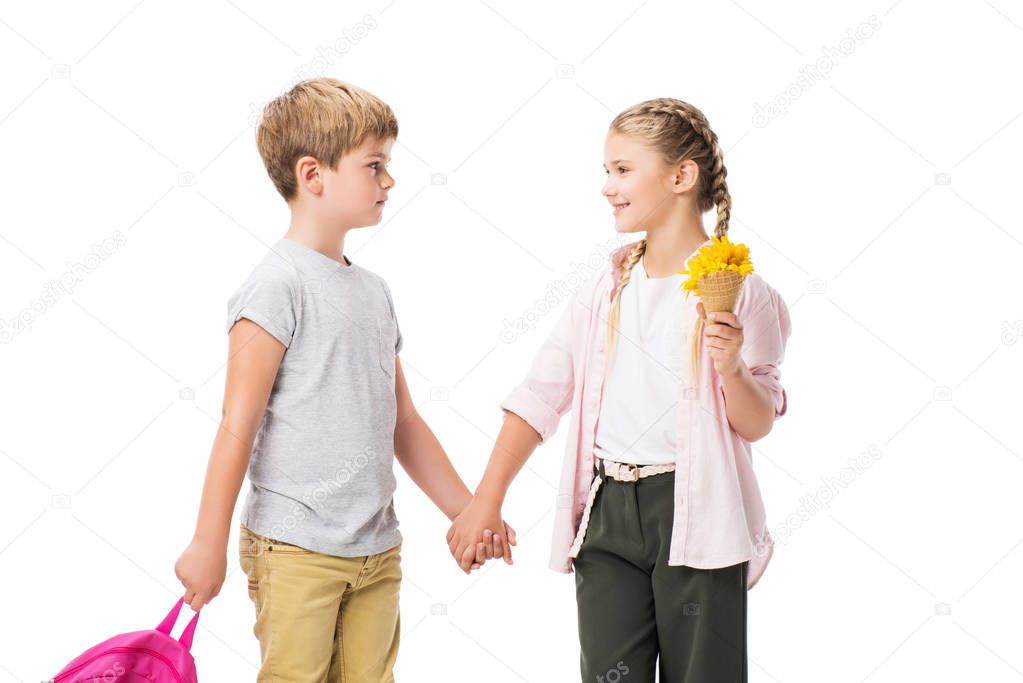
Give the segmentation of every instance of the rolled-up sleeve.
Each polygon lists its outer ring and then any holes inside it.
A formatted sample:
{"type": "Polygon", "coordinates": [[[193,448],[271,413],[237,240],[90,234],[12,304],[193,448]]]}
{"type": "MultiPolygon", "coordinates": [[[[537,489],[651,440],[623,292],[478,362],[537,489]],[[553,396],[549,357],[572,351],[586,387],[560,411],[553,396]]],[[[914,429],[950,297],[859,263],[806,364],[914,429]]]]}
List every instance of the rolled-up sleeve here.
{"type": "Polygon", "coordinates": [[[286,269],[262,263],[255,267],[246,280],[229,299],[227,306],[228,312],[226,328],[229,333],[238,319],[245,318],[253,321],[281,342],[286,348],[290,346],[296,329],[299,310],[301,306],[295,274],[286,269]]]}
{"type": "Polygon", "coordinates": [[[740,319],[744,334],[744,342],[740,354],[755,380],[770,391],[774,399],[776,418],[784,415],[787,410],[787,393],[780,380],[781,374],[780,367],[784,357],[787,340],[791,332],[791,321],[788,309],[779,293],[765,284],[764,288],[765,294],[762,301],[757,302],[756,309],[747,320],[740,319]]]}
{"type": "Polygon", "coordinates": [[[515,413],[536,430],[542,443],[555,434],[562,416],[570,410],[574,387],[574,371],[573,348],[579,304],[577,300],[573,298],[544,343],[535,355],[527,376],[500,404],[501,410],[515,413]]]}

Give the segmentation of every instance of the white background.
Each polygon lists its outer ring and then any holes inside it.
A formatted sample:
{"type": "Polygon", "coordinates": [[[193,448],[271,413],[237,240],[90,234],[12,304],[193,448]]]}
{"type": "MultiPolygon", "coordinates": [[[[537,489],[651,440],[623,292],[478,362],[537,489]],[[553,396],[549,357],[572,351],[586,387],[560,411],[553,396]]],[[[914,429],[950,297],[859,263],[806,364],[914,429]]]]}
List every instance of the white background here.
{"type": "MultiPolygon", "coordinates": [[[[552,284],[569,290],[615,237],[610,210],[601,196],[603,137],[613,115],[640,100],[671,95],[700,107],[721,139],[734,207],[730,237],[749,245],[758,272],[784,296],[794,328],[782,369],[790,410],[753,452],[777,550],[765,575],[749,594],[749,655],[752,681],[1019,680],[1023,675],[1019,618],[1023,523],[1018,501],[1023,465],[1018,390],[1023,322],[1015,270],[1023,250],[1019,197],[1023,91],[1009,83],[1023,52],[1023,10],[1008,1],[795,3],[553,2],[177,3],[155,1],[5,5],[0,13],[0,187],[0,382],[0,681],[42,681],[87,647],[116,633],[155,626],[182,592],[172,567],[191,535],[224,387],[226,300],[285,227],[289,216],[257,157],[253,125],[261,105],[303,77],[328,75],[362,85],[392,104],[402,128],[391,169],[398,181],[382,225],[352,232],[346,253],[391,284],[405,343],[402,358],[416,402],[471,488],[477,484],[500,424],[499,402],[522,376],[565,302],[540,304],[552,284]],[[502,340],[504,324],[521,316],[533,321],[527,333],[502,340]],[[67,285],[54,302],[41,299],[52,280],[67,285]],[[784,113],[754,119],[769,103],[784,104],[784,113]],[[828,78],[800,75],[817,64],[830,69],[828,78]]],[[[566,436],[564,430],[537,452],[511,489],[504,515],[521,532],[515,567],[492,563],[469,578],[457,570],[443,542],[447,521],[401,472],[397,506],[405,539],[399,680],[571,681],[579,677],[573,577],[547,570],[556,483],[566,436]]],[[[259,658],[244,575],[238,567],[236,518],[224,590],[203,612],[193,649],[203,681],[253,681],[259,658]]]]}

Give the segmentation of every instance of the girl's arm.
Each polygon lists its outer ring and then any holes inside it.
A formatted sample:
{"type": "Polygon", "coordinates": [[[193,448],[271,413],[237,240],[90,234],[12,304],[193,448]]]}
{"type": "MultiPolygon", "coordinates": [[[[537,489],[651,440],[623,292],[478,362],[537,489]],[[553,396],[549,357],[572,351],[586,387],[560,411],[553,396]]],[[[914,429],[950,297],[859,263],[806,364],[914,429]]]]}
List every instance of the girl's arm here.
{"type": "Polygon", "coordinates": [[[459,517],[455,519],[447,535],[450,550],[464,571],[471,561],[470,550],[486,529],[491,529],[501,521],[501,510],[507,490],[515,477],[541,441],[537,431],[515,413],[508,411],[483,477],[472,500],[459,517]]]}
{"type": "Polygon", "coordinates": [[[740,359],[735,369],[727,373],[721,373],[724,393],[727,419],[732,429],[741,437],[749,442],[754,442],[764,437],[771,431],[775,417],[774,399],[768,390],[756,381],[746,364],[740,359]]]}
{"type": "Polygon", "coordinates": [[[537,447],[548,440],[557,430],[560,420],[570,410],[575,384],[575,363],[573,352],[585,301],[591,296],[592,284],[572,300],[533,359],[528,375],[501,403],[505,417],[485,472],[471,503],[453,524],[447,535],[449,549],[464,571],[471,560],[470,551],[474,543],[501,518],[501,510],[507,490],[514,478],[537,447]]]}
{"type": "MultiPolygon", "coordinates": [[[[722,380],[727,418],[731,428],[747,442],[758,441],[770,432],[777,417],[785,414],[787,407],[786,392],[780,381],[780,366],[783,360],[786,342],[791,332],[790,315],[783,299],[774,289],[765,286],[751,290],[759,294],[743,300],[737,312],[713,312],[704,329],[706,347],[722,380]]],[[[707,318],[702,302],[696,305],[700,317],[707,318]]]]}
{"type": "Polygon", "coordinates": [[[196,612],[218,594],[226,575],[226,550],[234,508],[248,465],[255,435],[264,416],[269,396],[286,347],[260,326],[244,317],[235,323],[229,335],[229,353],[225,391],[221,420],[208,462],[195,532],[192,541],[175,563],[175,573],[186,589],[184,599],[196,612]]]}
{"type": "MultiPolygon", "coordinates": [[[[435,435],[416,409],[407,386],[400,360],[396,358],[395,386],[397,405],[397,416],[394,437],[394,447],[395,457],[412,480],[450,520],[455,520],[471,502],[472,494],[457,473],[435,435]]],[[[499,517],[486,529],[499,530],[493,537],[493,550],[488,554],[489,548],[479,548],[484,543],[474,544],[471,553],[467,553],[468,563],[462,567],[467,572],[479,566],[487,557],[504,556],[506,562],[511,563],[510,546],[502,542],[506,538],[512,546],[516,543],[514,531],[503,522],[499,517]]]]}
{"type": "Polygon", "coordinates": [[[452,554],[464,571],[468,565],[472,546],[501,519],[501,508],[511,482],[538,446],[546,442],[556,433],[561,419],[571,408],[575,387],[576,362],[575,353],[590,316],[594,315],[595,293],[606,275],[598,272],[580,287],[533,358],[528,374],[501,402],[505,417],[483,477],[472,500],[448,531],[447,538],[452,554]]]}
{"type": "Polygon", "coordinates": [[[539,434],[524,420],[513,412],[506,412],[506,416],[484,475],[476,491],[475,498],[487,505],[494,506],[500,511],[510,484],[540,443],[539,434]]]}

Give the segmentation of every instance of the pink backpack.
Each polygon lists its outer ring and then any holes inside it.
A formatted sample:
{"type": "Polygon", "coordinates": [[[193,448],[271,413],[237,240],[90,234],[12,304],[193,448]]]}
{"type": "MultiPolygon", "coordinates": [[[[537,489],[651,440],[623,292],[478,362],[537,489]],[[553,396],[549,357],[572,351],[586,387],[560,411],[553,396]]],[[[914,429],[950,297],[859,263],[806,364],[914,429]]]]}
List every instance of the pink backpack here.
{"type": "Polygon", "coordinates": [[[172,639],[170,633],[176,622],[184,601],[183,596],[156,628],[117,635],[89,649],[73,660],[55,676],[52,683],[138,683],[145,681],[152,683],[198,683],[194,659],[190,652],[193,636],[199,616],[198,611],[185,628],[179,640],[172,639]]]}

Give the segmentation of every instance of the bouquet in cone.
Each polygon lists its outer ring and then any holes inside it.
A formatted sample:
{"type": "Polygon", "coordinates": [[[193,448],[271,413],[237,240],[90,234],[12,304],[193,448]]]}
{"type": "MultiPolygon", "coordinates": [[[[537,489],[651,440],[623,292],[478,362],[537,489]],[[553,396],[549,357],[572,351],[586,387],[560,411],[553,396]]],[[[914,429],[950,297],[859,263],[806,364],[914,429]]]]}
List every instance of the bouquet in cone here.
{"type": "MultiPolygon", "coordinates": [[[[680,285],[687,299],[691,293],[697,295],[703,304],[706,313],[726,311],[734,313],[745,276],[754,271],[749,258],[749,248],[741,243],[732,244],[725,235],[711,238],[712,243],[704,246],[687,261],[687,268],[677,273],[690,276],[680,285]]],[[[694,397],[699,385],[701,351],[705,318],[697,317],[692,338],[691,350],[694,397]]]]}

